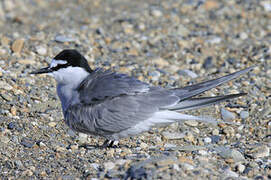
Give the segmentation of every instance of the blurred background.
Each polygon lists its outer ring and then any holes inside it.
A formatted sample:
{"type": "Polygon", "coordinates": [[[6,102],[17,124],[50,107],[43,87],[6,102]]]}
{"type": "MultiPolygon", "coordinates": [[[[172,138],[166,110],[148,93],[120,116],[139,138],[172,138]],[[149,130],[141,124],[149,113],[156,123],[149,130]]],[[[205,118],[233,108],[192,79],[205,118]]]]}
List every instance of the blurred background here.
{"type": "Polygon", "coordinates": [[[126,179],[168,179],[193,178],[198,179],[245,178],[266,179],[270,178],[271,161],[270,157],[271,109],[271,59],[270,55],[271,41],[271,2],[267,0],[166,0],[139,0],[135,1],[123,0],[23,0],[0,0],[0,154],[0,177],[6,179],[29,178],[78,179],[91,178],[126,179]],[[66,48],[75,48],[85,55],[92,69],[100,67],[130,74],[146,82],[165,87],[175,87],[187,85],[227,74],[253,65],[257,65],[253,72],[204,94],[209,96],[228,93],[247,92],[249,96],[204,109],[194,113],[214,116],[218,119],[230,121],[235,125],[227,124],[212,125],[195,122],[188,122],[182,125],[175,124],[163,129],[155,129],[141,136],[123,140],[121,148],[88,150],[79,147],[82,143],[93,144],[101,144],[102,138],[78,135],[70,131],[64,123],[59,102],[56,95],[54,79],[46,76],[33,77],[28,74],[32,70],[46,66],[57,53],[66,48]]]}

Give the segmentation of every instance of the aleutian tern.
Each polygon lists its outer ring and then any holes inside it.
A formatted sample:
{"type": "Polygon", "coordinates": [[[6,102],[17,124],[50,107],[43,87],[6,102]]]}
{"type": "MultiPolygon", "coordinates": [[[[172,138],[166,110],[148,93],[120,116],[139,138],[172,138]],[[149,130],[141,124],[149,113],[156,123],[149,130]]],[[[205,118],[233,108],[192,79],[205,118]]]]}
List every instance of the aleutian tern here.
{"type": "Polygon", "coordinates": [[[57,82],[57,93],[61,101],[65,122],[72,130],[83,133],[93,135],[103,136],[106,140],[103,146],[111,146],[121,138],[133,136],[149,130],[154,126],[161,125],[188,120],[195,120],[209,122],[214,120],[207,118],[194,116],[180,113],[181,111],[195,109],[214,104],[230,99],[245,95],[245,93],[234,94],[211,97],[206,97],[192,98],[202,93],[221,84],[229,81],[251,70],[252,67],[215,79],[184,87],[178,88],[167,89],[150,85],[126,74],[122,74],[99,68],[94,70],[91,69],[87,61],[77,50],[71,49],[65,49],[53,58],[50,66],[33,72],[31,74],[38,74],[47,73],[53,76],[57,82]]]}

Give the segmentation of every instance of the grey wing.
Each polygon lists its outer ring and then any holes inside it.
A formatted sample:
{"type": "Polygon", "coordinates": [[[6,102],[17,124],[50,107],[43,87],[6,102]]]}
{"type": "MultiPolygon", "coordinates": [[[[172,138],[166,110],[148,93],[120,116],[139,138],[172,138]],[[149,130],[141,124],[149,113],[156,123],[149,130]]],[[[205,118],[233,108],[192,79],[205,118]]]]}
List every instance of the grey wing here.
{"type": "Polygon", "coordinates": [[[169,91],[163,90],[159,90],[161,91],[156,91],[145,94],[134,96],[126,96],[118,97],[108,101],[102,103],[93,107],[93,112],[95,112],[97,121],[95,123],[95,128],[104,131],[115,133],[128,129],[143,121],[144,121],[152,117],[154,113],[159,111],[162,108],[176,104],[179,100],[179,98],[169,91]]]}
{"type": "Polygon", "coordinates": [[[86,104],[96,103],[104,100],[107,98],[115,97],[121,95],[132,95],[138,93],[140,93],[149,91],[149,85],[146,83],[142,82],[137,79],[124,74],[119,74],[114,72],[108,71],[110,70],[105,71],[101,69],[98,69],[92,73],[79,85],[78,90],[80,97],[81,102],[85,103],[86,104]]]}
{"type": "Polygon", "coordinates": [[[89,134],[97,134],[103,136],[111,135],[128,129],[133,127],[142,122],[150,118],[157,112],[162,108],[174,105],[179,101],[179,98],[170,91],[161,89],[156,89],[156,90],[134,96],[127,95],[116,97],[111,99],[107,99],[101,103],[89,105],[79,106],[80,105],[71,106],[67,111],[65,117],[66,122],[68,126],[77,131],[89,134]]]}

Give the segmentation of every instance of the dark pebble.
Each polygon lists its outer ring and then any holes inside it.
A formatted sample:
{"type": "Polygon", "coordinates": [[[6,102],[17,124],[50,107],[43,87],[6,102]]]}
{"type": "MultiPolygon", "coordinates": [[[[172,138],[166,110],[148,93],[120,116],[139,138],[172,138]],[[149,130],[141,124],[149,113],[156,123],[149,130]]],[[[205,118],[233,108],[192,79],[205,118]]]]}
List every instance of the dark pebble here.
{"type": "Polygon", "coordinates": [[[204,60],[203,67],[205,69],[209,69],[213,67],[213,61],[212,63],[213,59],[211,56],[209,56],[204,60]]]}
{"type": "Polygon", "coordinates": [[[15,127],[16,129],[16,123],[14,122],[10,122],[8,125],[8,129],[13,130],[15,127]]]}
{"type": "Polygon", "coordinates": [[[130,179],[141,179],[145,178],[145,179],[149,176],[145,169],[146,168],[140,167],[141,168],[137,168],[133,166],[131,167],[130,167],[126,173],[124,180],[125,178],[125,180],[130,179]]]}
{"type": "Polygon", "coordinates": [[[220,140],[220,136],[216,135],[212,135],[214,136],[211,136],[211,142],[215,144],[219,142],[220,140]]]}
{"type": "Polygon", "coordinates": [[[229,64],[235,64],[236,63],[236,59],[231,57],[226,60],[229,64]]]}
{"type": "Polygon", "coordinates": [[[35,143],[31,140],[26,138],[24,138],[21,140],[21,144],[26,147],[31,148],[33,147],[35,143]]]}

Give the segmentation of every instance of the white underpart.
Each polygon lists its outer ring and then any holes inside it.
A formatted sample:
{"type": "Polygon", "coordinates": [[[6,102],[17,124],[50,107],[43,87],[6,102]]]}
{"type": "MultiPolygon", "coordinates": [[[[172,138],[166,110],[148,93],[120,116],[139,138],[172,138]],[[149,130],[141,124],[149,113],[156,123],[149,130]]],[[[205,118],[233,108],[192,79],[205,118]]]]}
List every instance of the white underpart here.
{"type": "Polygon", "coordinates": [[[199,117],[190,115],[182,114],[177,112],[166,110],[165,111],[161,111],[154,113],[154,115],[150,118],[137,124],[137,125],[119,133],[117,133],[113,135],[113,139],[117,139],[116,140],[121,138],[126,137],[137,135],[141,133],[149,130],[153,127],[155,126],[164,125],[170,123],[177,122],[181,122],[187,120],[194,120],[211,123],[215,123],[218,122],[214,119],[209,117],[199,117]]]}
{"type": "Polygon", "coordinates": [[[58,60],[52,59],[50,66],[50,68],[56,67],[57,65],[61,64],[64,65],[62,64],[67,64],[67,61],[63,60],[58,60]]]}
{"type": "Polygon", "coordinates": [[[76,89],[79,85],[89,74],[89,73],[82,68],[80,67],[76,67],[68,66],[70,67],[60,69],[51,73],[50,74],[54,77],[57,82],[57,92],[62,104],[62,109],[64,113],[66,109],[67,109],[69,105],[79,103],[79,95],[76,89]]]}

